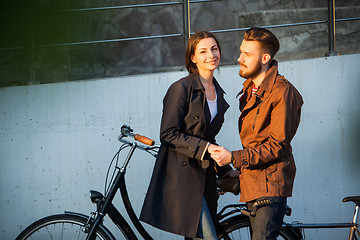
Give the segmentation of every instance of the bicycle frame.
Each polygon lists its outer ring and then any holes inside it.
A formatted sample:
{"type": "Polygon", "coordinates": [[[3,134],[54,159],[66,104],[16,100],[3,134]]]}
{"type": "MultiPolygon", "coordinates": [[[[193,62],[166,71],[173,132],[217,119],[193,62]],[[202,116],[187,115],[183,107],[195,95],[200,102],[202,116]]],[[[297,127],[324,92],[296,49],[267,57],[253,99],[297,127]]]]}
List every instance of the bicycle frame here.
{"type": "Polygon", "coordinates": [[[284,222],[283,227],[291,227],[297,229],[310,229],[331,228],[348,228],[350,229],[349,240],[358,239],[357,237],[356,239],[356,232],[359,237],[360,237],[360,233],[358,229],[359,225],[357,221],[359,214],[359,207],[360,206],[356,205],[354,214],[353,221],[349,223],[314,223],[310,224],[296,223],[289,224],[285,223],[284,222]]]}
{"type": "Polygon", "coordinates": [[[349,228],[350,230],[349,240],[357,239],[359,238],[353,238],[355,237],[355,233],[356,231],[358,235],[360,238],[360,233],[358,229],[358,225],[356,222],[355,224],[351,222],[352,223],[314,223],[310,224],[294,223],[290,224],[286,223],[284,223],[282,227],[290,227],[294,229],[313,229],[328,228],[326,229],[333,228],[349,228]]]}
{"type": "MultiPolygon", "coordinates": [[[[125,160],[122,167],[117,169],[118,171],[105,198],[103,196],[101,193],[95,191],[91,191],[92,195],[97,195],[92,197],[92,202],[97,203],[98,207],[97,214],[94,220],[94,223],[91,227],[87,240],[93,239],[96,231],[102,222],[105,215],[107,214],[115,225],[128,237],[132,240],[136,240],[138,239],[135,233],[128,223],[121,214],[112,203],[118,189],[120,190],[122,200],[124,204],[127,213],[131,221],[135,227],[138,233],[146,240],[154,240],[150,235],[144,228],[140,222],[134,211],[128,195],[125,179],[126,169],[134,152],[136,148],[139,148],[146,151],[152,148],[145,147],[136,143],[125,140],[120,137],[119,140],[125,144],[131,147],[125,160]]],[[[246,204],[236,204],[232,205],[229,205],[219,212],[219,220],[224,218],[237,212],[246,207],[246,204]],[[233,207],[237,209],[225,214],[224,213],[225,209],[233,207]]],[[[220,225],[219,223],[220,230],[224,235],[226,239],[230,239],[225,231],[224,232],[220,225]]]]}
{"type": "MultiPolygon", "coordinates": [[[[145,149],[143,146],[139,146],[135,143],[127,141],[128,140],[121,139],[122,142],[129,145],[131,148],[121,168],[119,168],[115,178],[111,185],[110,189],[106,197],[99,202],[97,214],[94,221],[89,234],[87,240],[93,239],[96,231],[99,226],[103,220],[104,216],[108,214],[110,218],[119,229],[124,232],[126,236],[133,240],[137,240],[138,239],[130,226],[121,214],[112,203],[118,189],[120,190],[121,196],[127,213],[135,227],[142,237],[146,240],[154,240],[144,228],[138,219],[134,211],[128,195],[125,180],[126,169],[132,156],[134,152],[137,147],[145,149]]],[[[103,197],[101,193],[93,191],[92,193],[100,194],[101,195],[96,197],[99,198],[103,197]]]]}

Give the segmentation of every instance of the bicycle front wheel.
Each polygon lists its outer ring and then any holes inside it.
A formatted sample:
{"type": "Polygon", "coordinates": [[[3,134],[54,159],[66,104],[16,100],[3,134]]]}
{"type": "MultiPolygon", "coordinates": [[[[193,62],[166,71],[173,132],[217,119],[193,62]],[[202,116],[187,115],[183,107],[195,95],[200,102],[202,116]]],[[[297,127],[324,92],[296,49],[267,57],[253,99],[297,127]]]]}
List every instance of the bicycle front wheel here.
{"type": "MultiPolygon", "coordinates": [[[[57,214],[59,215],[54,215],[43,218],[33,223],[20,233],[16,240],[45,240],[56,239],[61,240],[86,239],[87,235],[87,219],[81,216],[69,214],[57,214]]],[[[103,227],[99,227],[96,233],[96,240],[110,240],[114,239],[105,231],[109,231],[103,227]]]]}
{"type": "MultiPolygon", "coordinates": [[[[248,218],[243,216],[240,217],[231,219],[231,220],[224,223],[221,223],[222,227],[227,234],[230,239],[233,240],[251,240],[250,229],[250,222],[248,218]]],[[[295,233],[293,229],[289,228],[281,228],[280,232],[280,236],[276,239],[281,240],[300,240],[303,238],[301,238],[295,233]]],[[[228,240],[228,238],[223,233],[219,233],[218,235],[218,239],[228,240]]]]}

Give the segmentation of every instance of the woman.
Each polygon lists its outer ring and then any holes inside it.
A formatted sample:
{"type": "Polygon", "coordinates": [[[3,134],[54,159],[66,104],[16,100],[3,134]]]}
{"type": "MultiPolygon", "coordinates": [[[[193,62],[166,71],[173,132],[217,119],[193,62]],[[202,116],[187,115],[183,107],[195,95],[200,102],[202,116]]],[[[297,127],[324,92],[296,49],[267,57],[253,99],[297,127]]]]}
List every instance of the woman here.
{"type": "Polygon", "coordinates": [[[221,53],[219,42],[212,33],[202,31],[196,33],[189,39],[186,50],[185,62],[189,75],[173,83],[168,90],[163,102],[163,113],[160,132],[161,145],[149,187],[140,216],[141,220],[163,230],[191,238],[216,239],[216,233],[214,225],[216,221],[217,196],[216,189],[216,174],[223,176],[229,174],[232,170],[231,166],[222,167],[216,166],[213,160],[209,156],[207,149],[210,144],[215,144],[215,137],[219,131],[224,121],[224,115],[229,106],[223,97],[224,92],[213,76],[214,70],[218,67],[221,53]]]}

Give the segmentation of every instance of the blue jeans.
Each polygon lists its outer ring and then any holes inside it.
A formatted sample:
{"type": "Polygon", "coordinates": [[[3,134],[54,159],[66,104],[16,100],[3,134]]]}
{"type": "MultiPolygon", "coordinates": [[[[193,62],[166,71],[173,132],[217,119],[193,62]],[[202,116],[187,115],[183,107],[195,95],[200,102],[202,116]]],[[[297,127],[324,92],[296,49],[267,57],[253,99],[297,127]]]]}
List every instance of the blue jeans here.
{"type": "MultiPolygon", "coordinates": [[[[282,225],[285,212],[286,202],[286,198],[282,197],[270,197],[266,198],[260,198],[256,200],[268,199],[272,199],[272,204],[261,207],[257,209],[255,217],[250,217],[250,221],[252,234],[252,240],[275,240],[279,235],[279,231],[282,225]]],[[[247,203],[249,211],[253,209],[253,202],[247,203]]]]}
{"type": "Polygon", "coordinates": [[[189,238],[185,237],[185,240],[191,240],[189,239],[198,240],[202,239],[205,240],[216,240],[217,238],[216,230],[211,217],[205,198],[203,198],[202,208],[201,211],[198,228],[197,237],[198,238],[189,238]]]}

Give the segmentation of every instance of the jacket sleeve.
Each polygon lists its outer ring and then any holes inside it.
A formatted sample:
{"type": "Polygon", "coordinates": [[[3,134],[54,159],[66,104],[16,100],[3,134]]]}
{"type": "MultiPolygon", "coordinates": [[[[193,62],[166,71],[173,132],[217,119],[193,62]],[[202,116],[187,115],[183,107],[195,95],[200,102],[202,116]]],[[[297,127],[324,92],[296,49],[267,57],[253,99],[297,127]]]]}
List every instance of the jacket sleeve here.
{"type": "Polygon", "coordinates": [[[160,137],[161,143],[191,158],[202,159],[206,150],[208,142],[204,140],[199,137],[192,135],[184,131],[186,124],[184,120],[189,108],[189,96],[190,92],[181,82],[177,81],[171,85],[166,94],[163,101],[163,113],[161,122],[160,137]]]}
{"type": "Polygon", "coordinates": [[[257,167],[267,164],[281,157],[284,151],[289,151],[291,141],[296,132],[300,118],[300,109],[303,102],[301,96],[297,94],[297,91],[292,91],[291,88],[286,88],[286,90],[277,92],[278,97],[271,104],[272,108],[269,121],[270,123],[268,135],[265,141],[259,142],[257,147],[251,148],[247,148],[237,151],[233,151],[234,161],[235,162],[234,167],[240,168],[257,167]]]}

